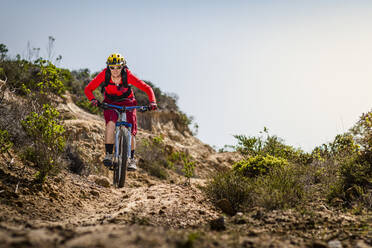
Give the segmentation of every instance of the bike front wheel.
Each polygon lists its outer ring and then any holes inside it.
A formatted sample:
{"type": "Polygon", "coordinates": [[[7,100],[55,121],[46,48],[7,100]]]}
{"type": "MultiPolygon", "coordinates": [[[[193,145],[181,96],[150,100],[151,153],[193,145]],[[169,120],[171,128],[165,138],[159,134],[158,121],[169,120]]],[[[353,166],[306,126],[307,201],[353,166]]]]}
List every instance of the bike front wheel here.
{"type": "Polygon", "coordinates": [[[125,128],[121,128],[119,131],[119,145],[118,143],[119,149],[117,165],[114,170],[114,178],[113,180],[115,185],[119,188],[125,187],[124,186],[126,179],[127,172],[128,154],[128,146],[130,141],[129,140],[128,130],[125,128]]]}

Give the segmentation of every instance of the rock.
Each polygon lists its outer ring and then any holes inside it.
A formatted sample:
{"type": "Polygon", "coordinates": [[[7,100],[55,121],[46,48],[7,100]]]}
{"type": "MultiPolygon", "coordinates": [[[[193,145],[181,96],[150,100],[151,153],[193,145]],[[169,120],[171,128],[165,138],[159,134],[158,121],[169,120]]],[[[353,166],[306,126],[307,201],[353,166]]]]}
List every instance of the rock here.
{"type": "Polygon", "coordinates": [[[324,242],[319,240],[315,240],[311,242],[310,245],[307,246],[310,248],[328,248],[328,247],[327,243],[324,242]]]}
{"type": "Polygon", "coordinates": [[[245,224],[247,223],[246,217],[245,219],[244,216],[241,216],[237,215],[235,217],[234,215],[233,222],[236,224],[240,224],[238,225],[245,224]]]}
{"type": "Polygon", "coordinates": [[[332,240],[328,242],[328,244],[329,248],[341,248],[343,247],[341,242],[338,240],[332,240]]]}
{"type": "Polygon", "coordinates": [[[91,194],[94,196],[99,197],[99,192],[94,190],[91,190],[90,193],[91,194]]]}
{"type": "Polygon", "coordinates": [[[198,210],[198,213],[201,215],[205,215],[207,213],[203,210],[198,210]]]}
{"type": "Polygon", "coordinates": [[[228,200],[224,198],[225,199],[222,199],[216,202],[216,204],[223,212],[232,216],[235,215],[236,211],[235,212],[231,204],[228,200]]]}
{"type": "Polygon", "coordinates": [[[250,229],[247,234],[247,236],[252,237],[257,237],[260,232],[258,229],[250,229]]]}
{"type": "Polygon", "coordinates": [[[105,177],[91,176],[90,176],[96,184],[106,188],[110,187],[110,183],[109,179],[105,177]]]}
{"type": "Polygon", "coordinates": [[[358,240],[357,242],[356,240],[355,248],[366,248],[370,247],[370,246],[366,244],[363,240],[358,240]]]}
{"type": "Polygon", "coordinates": [[[260,220],[258,219],[261,219],[264,215],[264,214],[261,210],[257,210],[255,214],[252,215],[252,218],[260,220]]]}
{"type": "Polygon", "coordinates": [[[106,188],[110,187],[110,183],[108,179],[106,178],[100,178],[96,180],[95,183],[101,186],[106,188]]]}
{"type": "Polygon", "coordinates": [[[247,219],[242,212],[237,212],[235,216],[232,219],[233,223],[238,224],[245,224],[247,223],[247,219]]]}
{"type": "Polygon", "coordinates": [[[257,247],[257,246],[254,241],[254,240],[246,238],[244,238],[244,240],[242,242],[242,247],[257,247]]]}
{"type": "Polygon", "coordinates": [[[156,199],[156,197],[152,195],[149,195],[148,194],[147,199],[156,199]]]}
{"type": "Polygon", "coordinates": [[[52,191],[49,193],[49,195],[50,197],[56,199],[58,198],[58,194],[56,192],[52,191]]]}
{"type": "Polygon", "coordinates": [[[210,221],[210,226],[211,230],[220,231],[226,230],[225,221],[224,222],[224,217],[221,217],[210,221]]]}

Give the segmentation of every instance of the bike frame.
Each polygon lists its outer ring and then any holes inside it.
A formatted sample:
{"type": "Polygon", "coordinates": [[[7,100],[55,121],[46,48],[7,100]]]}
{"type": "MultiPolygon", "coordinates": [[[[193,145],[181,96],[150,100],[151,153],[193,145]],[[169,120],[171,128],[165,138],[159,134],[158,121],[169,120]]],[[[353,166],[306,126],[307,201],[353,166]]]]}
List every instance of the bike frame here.
{"type": "Polygon", "coordinates": [[[131,146],[131,138],[132,124],[127,122],[126,115],[126,111],[129,110],[139,109],[144,111],[148,109],[148,107],[146,106],[129,106],[129,107],[113,105],[109,104],[106,103],[105,106],[109,107],[114,110],[115,110],[118,115],[118,121],[116,122],[115,133],[115,150],[114,157],[115,161],[119,161],[119,146],[117,145],[119,142],[119,130],[121,126],[125,126],[128,130],[128,151],[127,155],[129,159],[130,158],[131,146]]]}

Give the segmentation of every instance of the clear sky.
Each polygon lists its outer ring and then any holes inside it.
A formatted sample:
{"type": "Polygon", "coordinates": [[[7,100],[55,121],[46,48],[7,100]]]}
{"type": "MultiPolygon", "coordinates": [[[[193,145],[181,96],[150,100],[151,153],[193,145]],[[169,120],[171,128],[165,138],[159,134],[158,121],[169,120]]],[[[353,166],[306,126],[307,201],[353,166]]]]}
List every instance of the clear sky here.
{"type": "Polygon", "coordinates": [[[41,48],[40,55],[46,56],[48,36],[55,37],[55,54],[63,57],[60,66],[71,69],[89,68],[93,73],[104,68],[107,56],[113,52],[122,53],[127,60],[130,69],[142,79],[150,80],[164,91],[178,94],[181,110],[194,117],[199,125],[199,138],[206,143],[220,147],[226,144],[235,144],[233,134],[257,135],[266,125],[271,133],[283,138],[289,144],[309,151],[315,146],[332,140],[336,134],[344,132],[354,124],[362,113],[372,109],[372,1],[315,0],[267,1],[172,0],[166,1],[111,1],[79,0],[51,1],[0,0],[1,11],[0,20],[0,42],[7,45],[10,55],[25,54],[28,41],[34,47],[41,48]]]}

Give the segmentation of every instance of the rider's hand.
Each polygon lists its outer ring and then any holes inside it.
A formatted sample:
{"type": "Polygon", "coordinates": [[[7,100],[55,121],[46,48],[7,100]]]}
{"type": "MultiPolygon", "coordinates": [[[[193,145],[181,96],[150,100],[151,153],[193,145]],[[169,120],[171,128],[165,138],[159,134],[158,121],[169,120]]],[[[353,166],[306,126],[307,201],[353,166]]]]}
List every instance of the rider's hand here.
{"type": "Polygon", "coordinates": [[[156,103],[155,102],[151,102],[149,106],[149,109],[152,110],[156,110],[158,108],[156,103]]]}
{"type": "Polygon", "coordinates": [[[94,98],[91,100],[91,105],[97,107],[100,105],[100,102],[94,98]]]}

